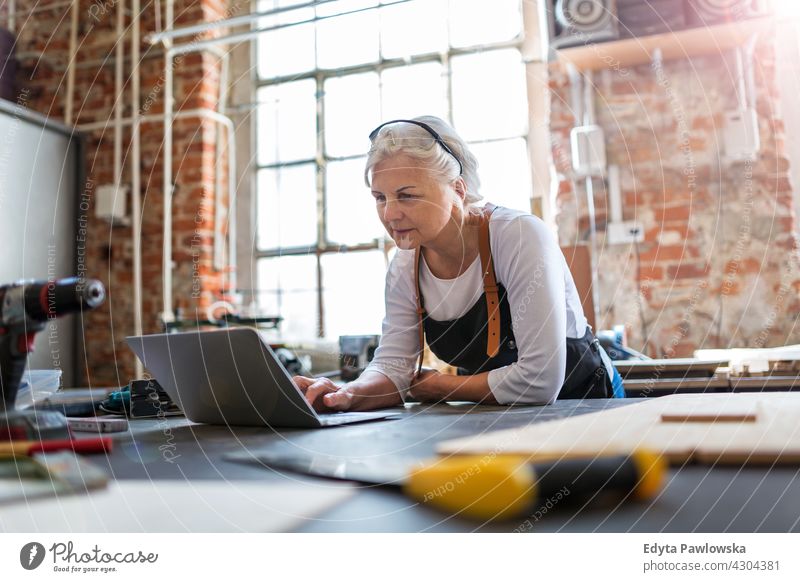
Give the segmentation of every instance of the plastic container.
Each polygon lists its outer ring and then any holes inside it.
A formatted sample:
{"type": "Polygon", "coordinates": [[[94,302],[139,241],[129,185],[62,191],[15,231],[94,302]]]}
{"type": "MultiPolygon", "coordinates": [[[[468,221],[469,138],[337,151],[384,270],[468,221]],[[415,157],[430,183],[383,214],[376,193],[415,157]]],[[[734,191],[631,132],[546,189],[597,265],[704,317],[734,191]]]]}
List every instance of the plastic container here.
{"type": "Polygon", "coordinates": [[[54,395],[61,388],[62,370],[32,370],[26,369],[23,375],[17,395],[15,409],[23,409],[31,406],[36,402],[41,401],[54,395]]]}

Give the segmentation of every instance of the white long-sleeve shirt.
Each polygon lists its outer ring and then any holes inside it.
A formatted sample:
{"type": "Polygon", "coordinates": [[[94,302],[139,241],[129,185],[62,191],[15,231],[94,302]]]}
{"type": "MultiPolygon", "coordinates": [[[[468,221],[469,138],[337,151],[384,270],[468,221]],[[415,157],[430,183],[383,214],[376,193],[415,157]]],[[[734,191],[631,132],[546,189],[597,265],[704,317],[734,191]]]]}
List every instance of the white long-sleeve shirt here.
{"type": "MultiPolygon", "coordinates": [[[[566,337],[579,338],[585,334],[587,324],[573,279],[553,234],[539,217],[499,206],[493,213],[490,222],[490,239],[496,279],[507,291],[518,354],[517,362],[488,372],[488,383],[493,396],[500,404],[548,404],[556,399],[565,378],[566,337]]],[[[379,346],[367,370],[380,372],[391,379],[404,399],[415,373],[419,346],[413,250],[398,250],[387,271],[385,294],[386,312],[379,346]]],[[[456,279],[437,279],[422,258],[420,269],[420,286],[428,317],[441,321],[456,319],[467,313],[484,292],[479,257],[456,279]]]]}

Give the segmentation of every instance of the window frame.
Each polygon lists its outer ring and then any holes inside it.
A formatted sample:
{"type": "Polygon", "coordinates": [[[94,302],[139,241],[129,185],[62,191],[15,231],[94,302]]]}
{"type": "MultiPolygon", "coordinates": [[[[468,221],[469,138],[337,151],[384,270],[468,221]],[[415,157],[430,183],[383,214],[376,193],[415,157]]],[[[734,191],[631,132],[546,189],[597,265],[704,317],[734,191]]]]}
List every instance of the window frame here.
{"type": "MultiPolygon", "coordinates": [[[[314,164],[316,180],[317,240],[316,245],[307,245],[264,249],[257,246],[258,235],[253,237],[255,242],[254,261],[296,255],[315,255],[317,271],[316,289],[317,301],[317,339],[325,338],[325,306],[322,255],[330,253],[371,251],[380,250],[388,267],[389,254],[396,244],[386,234],[381,238],[357,244],[338,244],[328,240],[326,208],[327,198],[327,163],[353,160],[363,157],[366,152],[347,156],[329,156],[326,151],[325,136],[325,107],[324,86],[328,79],[361,73],[376,72],[380,78],[384,70],[434,62],[440,65],[446,78],[446,95],[447,121],[452,124],[453,106],[451,60],[456,57],[511,48],[520,52],[521,62],[525,65],[525,34],[524,1],[521,9],[522,27],[516,38],[501,42],[454,48],[450,45],[445,51],[411,56],[407,58],[380,58],[375,62],[332,69],[317,68],[303,73],[263,78],[258,76],[258,65],[254,66],[254,94],[258,94],[261,88],[314,78],[316,86],[316,107],[317,139],[315,157],[285,162],[261,164],[255,155],[256,162],[253,166],[254,183],[258,184],[257,175],[263,170],[273,170],[298,165],[314,164]]],[[[531,146],[531,128],[529,122],[524,133],[517,135],[469,141],[470,145],[504,141],[523,138],[529,151],[531,146]]],[[[258,107],[261,103],[256,103],[253,145],[258,148],[258,107]]],[[[260,197],[256,187],[254,205],[258,216],[260,212],[258,201],[260,197]]],[[[382,5],[377,5],[369,10],[381,9],[382,5]]],[[[259,51],[255,49],[255,59],[259,59],[259,51]]]]}

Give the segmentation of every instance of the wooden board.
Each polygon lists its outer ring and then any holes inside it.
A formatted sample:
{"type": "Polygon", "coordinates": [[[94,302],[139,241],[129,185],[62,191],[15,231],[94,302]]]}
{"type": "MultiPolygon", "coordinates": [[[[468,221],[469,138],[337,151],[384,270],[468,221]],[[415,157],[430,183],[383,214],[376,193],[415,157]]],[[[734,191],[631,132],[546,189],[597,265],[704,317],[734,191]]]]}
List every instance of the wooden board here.
{"type": "Polygon", "coordinates": [[[693,422],[703,423],[720,422],[756,422],[758,418],[760,407],[759,403],[750,399],[723,399],[725,402],[712,401],[701,403],[687,403],[682,406],[678,404],[670,406],[668,411],[661,413],[660,422],[666,422],[688,423],[693,422]]]}
{"type": "Polygon", "coordinates": [[[731,391],[737,392],[748,391],[777,390],[784,391],[795,391],[800,390],[800,377],[796,376],[779,376],[769,375],[767,376],[743,377],[731,377],[729,381],[730,383],[731,391]]]}
{"type": "Polygon", "coordinates": [[[675,358],[671,359],[629,360],[614,362],[615,366],[623,378],[645,378],[652,377],[657,378],[696,377],[712,377],[718,368],[728,366],[728,360],[718,359],[675,358]]]}
{"type": "Polygon", "coordinates": [[[662,454],[670,463],[679,464],[692,461],[706,463],[800,464],[800,393],[736,393],[732,394],[679,394],[666,396],[610,410],[448,441],[440,444],[436,451],[442,454],[522,454],[538,460],[570,457],[628,453],[638,448],[646,448],[662,454]],[[661,422],[662,415],[675,411],[699,410],[707,415],[733,409],[758,409],[756,422],[693,422],[689,423],[661,422]]]}
{"type": "Polygon", "coordinates": [[[697,378],[693,377],[683,378],[661,378],[657,379],[649,378],[644,379],[640,378],[631,379],[627,377],[622,381],[626,390],[635,393],[655,394],[666,391],[671,393],[683,390],[701,391],[702,390],[714,392],[719,391],[730,391],[730,384],[727,376],[715,375],[709,378],[697,378]]]}

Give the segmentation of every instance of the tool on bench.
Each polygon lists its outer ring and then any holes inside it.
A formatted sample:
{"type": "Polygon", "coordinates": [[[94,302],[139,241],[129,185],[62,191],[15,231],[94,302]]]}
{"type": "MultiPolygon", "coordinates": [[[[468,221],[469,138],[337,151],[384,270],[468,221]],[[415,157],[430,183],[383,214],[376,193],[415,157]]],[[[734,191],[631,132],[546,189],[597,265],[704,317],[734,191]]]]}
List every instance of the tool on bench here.
{"type": "Polygon", "coordinates": [[[131,380],[128,385],[117,391],[111,392],[105,400],[99,406],[100,411],[110,414],[125,415],[131,418],[159,418],[167,416],[174,416],[183,414],[179,407],[174,403],[155,378],[144,378],[146,379],[131,380]]]}
{"type": "Polygon", "coordinates": [[[6,443],[0,443],[0,455],[29,455],[37,453],[44,453],[60,451],[72,451],[76,453],[111,453],[113,446],[113,440],[109,437],[96,437],[98,438],[78,439],[72,439],[45,441],[14,441],[6,443]]]}
{"type": "Polygon", "coordinates": [[[100,281],[71,278],[42,281],[26,281],[0,286],[0,397],[0,414],[9,411],[13,411],[17,393],[25,368],[28,355],[32,352],[36,333],[43,330],[48,320],[75,312],[93,309],[102,304],[105,298],[105,289],[100,281]]]}
{"type": "Polygon", "coordinates": [[[652,499],[661,488],[667,465],[661,457],[645,450],[638,450],[629,455],[600,456],[583,458],[572,457],[548,461],[530,461],[527,457],[506,455],[452,456],[422,463],[411,461],[372,460],[368,461],[316,457],[308,458],[251,451],[227,455],[228,459],[265,465],[274,469],[283,469],[317,476],[399,487],[410,497],[455,515],[481,520],[524,518],[535,513],[538,508],[565,499],[572,503],[611,497],[615,502],[629,497],[640,500],[652,499]]]}

